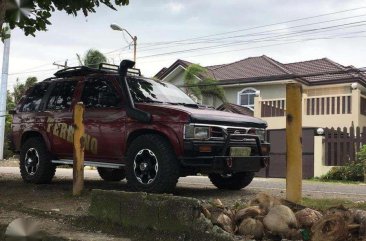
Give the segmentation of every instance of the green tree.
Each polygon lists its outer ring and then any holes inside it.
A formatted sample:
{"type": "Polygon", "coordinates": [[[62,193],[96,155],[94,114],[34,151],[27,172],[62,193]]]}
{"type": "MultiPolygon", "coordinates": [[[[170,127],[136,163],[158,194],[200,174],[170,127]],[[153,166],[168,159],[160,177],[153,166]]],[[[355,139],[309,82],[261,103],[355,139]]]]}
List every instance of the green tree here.
{"type": "MultiPolygon", "coordinates": [[[[9,143],[7,142],[7,138],[9,134],[11,131],[12,116],[11,115],[7,115],[5,119],[6,120],[5,127],[5,143],[3,152],[4,154],[4,158],[8,158],[12,156],[14,153],[10,150],[9,149],[9,143]]],[[[13,109],[15,108],[15,104],[12,96],[10,92],[8,90],[7,93],[7,99],[6,110],[8,114],[8,111],[13,109]]]]}
{"type": "Polygon", "coordinates": [[[23,16],[20,12],[14,0],[0,0],[0,29],[3,29],[3,23],[5,22],[9,23],[11,29],[18,27],[27,35],[31,35],[35,36],[35,31],[46,31],[48,25],[51,25],[50,19],[53,13],[57,11],[65,12],[70,15],[76,16],[81,13],[86,17],[90,13],[96,12],[96,8],[103,4],[113,10],[116,10],[116,6],[129,5],[129,0],[57,0],[26,0],[21,1],[22,5],[19,7],[33,9],[31,16],[28,18],[23,16]]]}
{"type": "Polygon", "coordinates": [[[102,63],[106,63],[108,62],[106,56],[102,53],[99,51],[95,49],[89,49],[85,54],[82,60],[79,54],[76,54],[80,65],[84,65],[91,68],[98,68],[99,64],[102,63]]]}
{"type": "Polygon", "coordinates": [[[186,70],[184,76],[184,83],[189,92],[201,100],[202,95],[210,95],[221,100],[222,102],[226,102],[225,93],[222,87],[218,85],[218,81],[209,77],[208,77],[206,69],[201,66],[197,64],[191,64],[186,70]]]}
{"type": "Polygon", "coordinates": [[[14,87],[12,95],[13,95],[14,102],[17,104],[20,100],[21,98],[30,87],[31,87],[38,81],[36,77],[28,77],[25,82],[26,83],[20,83],[18,78],[15,86],[14,87]]]}

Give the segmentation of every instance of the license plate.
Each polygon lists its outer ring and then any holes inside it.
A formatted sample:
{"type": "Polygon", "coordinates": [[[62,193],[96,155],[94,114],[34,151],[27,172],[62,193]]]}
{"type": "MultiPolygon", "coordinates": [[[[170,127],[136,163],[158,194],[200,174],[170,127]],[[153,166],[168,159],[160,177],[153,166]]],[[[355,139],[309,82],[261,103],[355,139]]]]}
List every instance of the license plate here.
{"type": "Polygon", "coordinates": [[[245,157],[250,156],[251,152],[251,148],[249,147],[230,147],[230,155],[233,156],[245,157]]]}

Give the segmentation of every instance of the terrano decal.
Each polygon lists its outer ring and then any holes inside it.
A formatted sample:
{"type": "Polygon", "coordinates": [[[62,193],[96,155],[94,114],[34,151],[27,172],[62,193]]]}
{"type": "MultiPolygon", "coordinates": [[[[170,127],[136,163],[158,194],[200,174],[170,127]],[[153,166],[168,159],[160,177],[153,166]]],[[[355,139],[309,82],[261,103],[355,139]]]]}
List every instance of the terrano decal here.
{"type": "MultiPolygon", "coordinates": [[[[66,123],[58,122],[56,123],[54,119],[49,117],[48,116],[47,123],[47,133],[49,133],[62,139],[70,143],[73,143],[74,127],[71,125],[67,125],[66,123]]],[[[85,149],[86,151],[90,151],[91,153],[96,154],[98,153],[98,143],[96,138],[91,136],[87,134],[84,135],[85,141],[85,149]]]]}

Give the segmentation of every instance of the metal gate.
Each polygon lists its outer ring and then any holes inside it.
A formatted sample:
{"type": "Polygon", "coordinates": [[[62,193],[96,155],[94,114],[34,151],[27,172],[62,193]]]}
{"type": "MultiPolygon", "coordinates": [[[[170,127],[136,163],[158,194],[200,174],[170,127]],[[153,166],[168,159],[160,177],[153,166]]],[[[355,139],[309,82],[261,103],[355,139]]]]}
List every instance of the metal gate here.
{"type": "MultiPolygon", "coordinates": [[[[271,144],[270,161],[270,165],[265,169],[263,169],[256,175],[262,177],[282,178],[286,177],[286,129],[277,129],[275,130],[268,130],[268,139],[271,144]]],[[[303,152],[302,158],[303,160],[303,178],[309,178],[313,177],[314,173],[314,137],[316,128],[303,128],[302,136],[303,152]]]]}

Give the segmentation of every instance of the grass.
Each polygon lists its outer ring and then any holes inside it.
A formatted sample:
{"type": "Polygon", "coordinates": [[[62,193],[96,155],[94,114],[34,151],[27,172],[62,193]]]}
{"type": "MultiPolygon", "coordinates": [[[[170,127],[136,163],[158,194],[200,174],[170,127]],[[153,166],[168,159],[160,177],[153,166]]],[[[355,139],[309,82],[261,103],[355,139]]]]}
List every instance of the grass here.
{"type": "Polygon", "coordinates": [[[329,208],[338,206],[342,205],[348,208],[354,208],[359,209],[366,210],[366,202],[353,202],[348,200],[340,199],[321,199],[303,198],[301,204],[302,205],[318,210],[323,211],[329,209],[329,208]]]}
{"type": "Polygon", "coordinates": [[[321,182],[329,183],[333,183],[350,184],[363,184],[364,182],[355,181],[343,180],[334,180],[324,179],[317,177],[313,177],[315,178],[308,179],[308,181],[321,182]]]}

